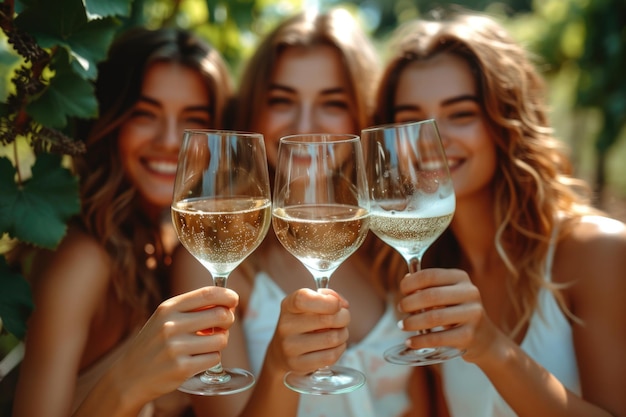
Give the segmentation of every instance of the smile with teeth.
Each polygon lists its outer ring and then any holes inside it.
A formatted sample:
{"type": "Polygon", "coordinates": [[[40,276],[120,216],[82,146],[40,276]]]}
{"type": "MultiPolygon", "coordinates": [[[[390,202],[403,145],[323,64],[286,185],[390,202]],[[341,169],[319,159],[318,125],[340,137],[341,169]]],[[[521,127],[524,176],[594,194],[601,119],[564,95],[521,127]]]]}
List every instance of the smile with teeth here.
{"type": "Polygon", "coordinates": [[[448,168],[451,169],[452,169],[458,166],[462,163],[462,160],[460,159],[449,159],[447,160],[448,168]]]}
{"type": "Polygon", "coordinates": [[[177,162],[158,160],[149,160],[145,162],[149,169],[159,174],[168,175],[175,175],[177,167],[177,162]]]}

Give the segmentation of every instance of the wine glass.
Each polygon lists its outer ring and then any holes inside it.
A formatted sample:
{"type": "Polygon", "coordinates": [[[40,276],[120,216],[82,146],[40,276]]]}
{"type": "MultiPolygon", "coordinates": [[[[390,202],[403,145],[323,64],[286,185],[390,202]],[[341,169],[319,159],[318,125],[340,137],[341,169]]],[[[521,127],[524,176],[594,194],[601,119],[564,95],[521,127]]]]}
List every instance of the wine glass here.
{"type": "MultiPolygon", "coordinates": [[[[406,261],[411,273],[419,271],[424,253],[449,225],[455,210],[455,196],[445,154],[435,121],[431,119],[417,122],[389,124],[371,127],[363,130],[361,134],[365,154],[367,177],[370,189],[370,229],[383,241],[399,252],[406,261]]],[[[451,347],[411,349],[402,344],[385,351],[384,358],[391,363],[411,365],[426,365],[442,362],[464,353],[451,347]]],[[[424,334],[433,330],[423,330],[424,334]]]]}
{"type": "MultiPolygon", "coordinates": [[[[317,290],[328,287],[331,275],[363,242],[368,232],[369,214],[369,201],[359,136],[342,134],[302,134],[283,137],[280,141],[273,198],[273,226],[277,237],[283,246],[304,265],[313,276],[317,290]]],[[[310,394],[336,394],[354,391],[365,383],[365,376],[359,371],[347,367],[333,366],[322,368],[308,374],[289,372],[284,377],[285,385],[295,391],[310,394]]]]}
{"type": "MultiPolygon", "coordinates": [[[[180,151],[171,209],[174,226],[180,242],[212,274],[214,286],[226,287],[228,276],[241,262],[259,246],[269,229],[271,214],[270,190],[264,141],[262,134],[213,130],[185,130],[180,151]]],[[[219,364],[188,379],[178,389],[184,392],[201,395],[220,395],[236,393],[251,387],[255,380],[250,372],[239,368],[225,369],[219,364]]]]}

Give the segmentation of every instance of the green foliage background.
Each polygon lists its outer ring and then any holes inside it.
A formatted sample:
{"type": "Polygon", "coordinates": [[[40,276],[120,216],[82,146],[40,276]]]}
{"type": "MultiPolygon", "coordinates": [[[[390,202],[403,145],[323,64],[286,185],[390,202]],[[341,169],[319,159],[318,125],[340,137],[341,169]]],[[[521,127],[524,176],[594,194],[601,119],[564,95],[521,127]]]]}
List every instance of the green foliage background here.
{"type": "MultiPolygon", "coordinates": [[[[380,0],[326,1],[286,0],[3,0],[0,7],[0,150],[0,253],[18,241],[53,250],[64,235],[68,219],[79,211],[77,181],[66,168],[67,157],[84,151],[82,140],[73,135],[73,121],[77,118],[93,118],[99,114],[91,82],[97,77],[96,64],[105,58],[110,43],[118,32],[134,25],[157,27],[171,25],[190,29],[207,39],[222,52],[236,77],[244,61],[252,52],[259,38],[284,17],[307,7],[327,8],[333,6],[345,7],[358,17],[380,46],[397,25],[428,10],[452,2],[440,1],[380,0]]],[[[606,206],[616,197],[626,197],[624,125],[626,121],[626,78],[622,75],[626,64],[626,2],[619,0],[515,0],[504,1],[456,1],[468,8],[487,12],[501,19],[518,39],[536,53],[551,87],[554,122],[560,137],[570,143],[579,175],[593,182],[598,196],[597,204],[606,206]]],[[[33,306],[28,285],[20,274],[10,269],[4,257],[0,256],[0,325],[4,334],[11,333],[19,339],[25,336],[27,318],[33,306]]]]}

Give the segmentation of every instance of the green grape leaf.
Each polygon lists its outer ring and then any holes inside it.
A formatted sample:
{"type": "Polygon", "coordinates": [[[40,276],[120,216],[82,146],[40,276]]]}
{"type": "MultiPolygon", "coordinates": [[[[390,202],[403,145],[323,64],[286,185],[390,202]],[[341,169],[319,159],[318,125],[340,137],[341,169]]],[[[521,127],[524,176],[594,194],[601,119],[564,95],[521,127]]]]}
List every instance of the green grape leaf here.
{"type": "Polygon", "coordinates": [[[20,188],[14,181],[15,169],[7,158],[0,158],[0,187],[3,191],[0,197],[0,233],[8,233],[10,237],[44,248],[54,249],[65,235],[67,228],[66,222],[80,210],[80,204],[77,178],[72,175],[70,171],[60,166],[61,156],[50,154],[39,154],[32,168],[32,177],[26,181],[20,188]]]}
{"type": "Polygon", "coordinates": [[[67,126],[67,116],[74,116],[85,119],[94,118],[98,113],[98,105],[95,95],[94,86],[88,81],[76,74],[68,64],[66,53],[61,52],[55,58],[53,66],[56,75],[51,79],[50,84],[43,94],[35,99],[26,106],[27,113],[36,121],[46,126],[60,129],[67,126]]]}
{"type": "Polygon", "coordinates": [[[34,36],[42,47],[47,48],[54,46],[58,44],[58,40],[62,40],[70,36],[81,26],[87,23],[87,17],[84,6],[81,0],[62,0],[52,1],[46,0],[31,3],[15,19],[15,23],[19,29],[34,36]]]}
{"type": "Polygon", "coordinates": [[[114,38],[119,22],[111,18],[94,20],[83,26],[75,32],[61,44],[70,52],[73,58],[72,64],[77,73],[83,74],[89,79],[95,79],[97,75],[97,63],[106,58],[108,49],[114,38]]]}
{"type": "Polygon", "coordinates": [[[22,30],[31,34],[42,48],[51,48],[58,46],[65,48],[72,57],[72,63],[77,73],[88,79],[95,79],[97,75],[97,63],[106,58],[108,49],[119,25],[119,21],[112,17],[89,20],[81,0],[62,0],[60,4],[50,1],[43,2],[35,6],[28,8],[15,19],[15,24],[22,30]]]}
{"type": "Polygon", "coordinates": [[[86,9],[89,17],[96,16],[100,17],[121,16],[128,17],[131,12],[131,6],[132,0],[85,0],[86,9]]]}
{"type": "Polygon", "coordinates": [[[9,332],[20,339],[24,338],[26,331],[26,323],[29,316],[33,309],[33,304],[30,286],[22,276],[10,270],[4,257],[0,255],[0,316],[4,328],[9,332]]]}

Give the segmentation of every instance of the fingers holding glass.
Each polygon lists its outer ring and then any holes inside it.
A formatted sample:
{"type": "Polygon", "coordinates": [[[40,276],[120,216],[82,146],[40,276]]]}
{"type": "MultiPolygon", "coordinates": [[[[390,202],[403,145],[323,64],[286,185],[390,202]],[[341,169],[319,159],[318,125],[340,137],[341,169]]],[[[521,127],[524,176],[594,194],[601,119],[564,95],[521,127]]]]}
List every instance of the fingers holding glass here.
{"type": "MultiPolygon", "coordinates": [[[[328,134],[302,134],[280,138],[273,204],[273,225],[276,235],[283,246],[305,266],[312,275],[318,290],[328,288],[331,275],[363,242],[367,234],[369,222],[369,205],[362,153],[359,137],[354,135],[328,134]]],[[[363,374],[353,369],[336,366],[326,366],[308,374],[288,372],[285,377],[285,385],[298,392],[312,394],[335,394],[353,391],[364,384],[365,378],[363,374]]]]}
{"type": "MultiPolygon", "coordinates": [[[[366,155],[366,166],[371,202],[370,228],[379,238],[399,252],[407,263],[410,272],[420,271],[422,258],[426,251],[450,224],[455,210],[455,200],[454,191],[447,164],[446,157],[434,119],[417,122],[392,124],[376,126],[363,130],[361,135],[366,155]]],[[[384,355],[388,362],[411,365],[425,365],[441,362],[463,353],[451,347],[412,349],[400,344],[387,350],[384,355]]]]}
{"type": "MultiPolygon", "coordinates": [[[[268,230],[270,222],[270,187],[263,136],[259,134],[229,131],[207,130],[186,130],[180,152],[172,206],[172,217],[178,237],[183,245],[212,275],[214,286],[225,287],[231,272],[260,245],[268,230]]],[[[250,372],[240,369],[223,369],[219,363],[210,369],[191,378],[178,389],[182,391],[200,395],[219,395],[237,393],[254,385],[254,377],[250,372]]]]}

